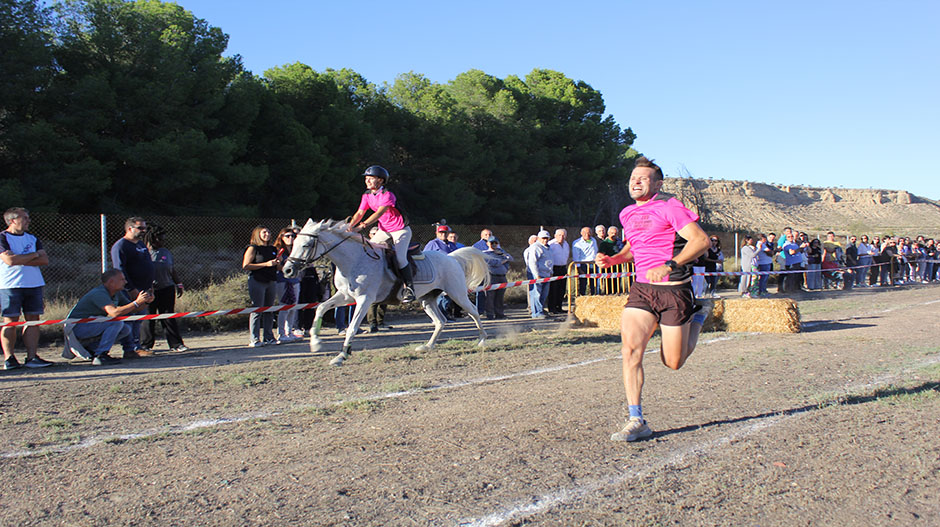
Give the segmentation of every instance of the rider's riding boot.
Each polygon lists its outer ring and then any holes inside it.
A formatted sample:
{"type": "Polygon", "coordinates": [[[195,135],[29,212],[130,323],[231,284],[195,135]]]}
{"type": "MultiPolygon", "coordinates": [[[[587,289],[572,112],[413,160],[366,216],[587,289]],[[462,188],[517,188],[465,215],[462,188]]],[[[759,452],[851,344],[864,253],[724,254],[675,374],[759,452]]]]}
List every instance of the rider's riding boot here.
{"type": "Polygon", "coordinates": [[[402,297],[401,301],[404,303],[408,303],[413,301],[416,299],[413,287],[413,274],[409,264],[399,270],[404,283],[402,290],[402,297]]]}

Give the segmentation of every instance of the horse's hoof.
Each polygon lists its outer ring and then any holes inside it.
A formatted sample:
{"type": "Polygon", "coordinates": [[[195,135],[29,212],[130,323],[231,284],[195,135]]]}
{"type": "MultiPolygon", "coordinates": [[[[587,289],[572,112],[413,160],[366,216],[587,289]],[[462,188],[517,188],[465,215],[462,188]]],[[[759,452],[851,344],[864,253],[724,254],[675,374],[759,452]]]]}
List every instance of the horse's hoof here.
{"type": "Polygon", "coordinates": [[[330,361],[330,365],[335,366],[341,366],[344,362],[345,358],[343,355],[339,355],[330,361]]]}
{"type": "Polygon", "coordinates": [[[322,341],[311,338],[309,345],[310,347],[310,351],[315,353],[321,351],[322,347],[322,341]]]}
{"type": "Polygon", "coordinates": [[[485,346],[485,339],[478,340],[477,347],[482,348],[486,347],[485,346]]]}
{"type": "Polygon", "coordinates": [[[417,352],[423,352],[430,351],[431,347],[425,344],[421,344],[423,345],[419,345],[416,349],[417,352]]]}

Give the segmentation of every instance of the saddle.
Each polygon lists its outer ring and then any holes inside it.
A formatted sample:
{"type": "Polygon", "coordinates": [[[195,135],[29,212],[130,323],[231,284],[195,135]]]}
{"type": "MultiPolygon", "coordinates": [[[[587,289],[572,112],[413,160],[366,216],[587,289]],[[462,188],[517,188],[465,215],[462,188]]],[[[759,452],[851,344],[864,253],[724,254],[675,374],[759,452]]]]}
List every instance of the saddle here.
{"type": "MultiPolygon", "coordinates": [[[[409,244],[406,254],[408,263],[414,275],[417,271],[417,266],[416,261],[424,260],[425,258],[419,244],[409,244]]],[[[384,250],[387,266],[398,279],[401,280],[400,271],[397,266],[397,255],[391,242],[389,240],[384,250]]]]}
{"type": "MultiPolygon", "coordinates": [[[[403,278],[397,265],[397,255],[391,240],[387,240],[384,250],[386,262],[388,267],[396,278],[395,284],[391,289],[389,297],[375,303],[384,305],[400,303],[397,295],[404,282],[403,278]]],[[[406,254],[408,265],[411,269],[412,277],[418,276],[418,266],[416,261],[423,261],[425,257],[420,245],[415,243],[409,245],[406,254]]]]}

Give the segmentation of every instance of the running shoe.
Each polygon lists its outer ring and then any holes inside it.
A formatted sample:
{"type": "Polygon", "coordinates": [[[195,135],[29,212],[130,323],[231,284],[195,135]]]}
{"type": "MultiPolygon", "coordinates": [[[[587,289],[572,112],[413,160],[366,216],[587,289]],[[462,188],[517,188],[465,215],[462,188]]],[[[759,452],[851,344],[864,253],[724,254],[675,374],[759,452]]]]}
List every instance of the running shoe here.
{"type": "Polygon", "coordinates": [[[646,422],[637,417],[631,417],[621,431],[613,434],[610,439],[613,441],[622,441],[631,442],[640,439],[650,437],[653,433],[646,423],[646,422]]]}
{"type": "Polygon", "coordinates": [[[181,345],[177,347],[172,349],[171,351],[176,352],[185,352],[191,349],[184,345],[181,345]]]}
{"type": "Polygon", "coordinates": [[[22,367],[22,366],[18,361],[15,356],[11,356],[10,358],[5,360],[4,365],[4,370],[11,370],[16,369],[22,367]]]}
{"type": "Polygon", "coordinates": [[[47,367],[53,365],[53,363],[45,360],[37,356],[33,358],[29,359],[24,363],[27,368],[40,368],[47,367]]]}

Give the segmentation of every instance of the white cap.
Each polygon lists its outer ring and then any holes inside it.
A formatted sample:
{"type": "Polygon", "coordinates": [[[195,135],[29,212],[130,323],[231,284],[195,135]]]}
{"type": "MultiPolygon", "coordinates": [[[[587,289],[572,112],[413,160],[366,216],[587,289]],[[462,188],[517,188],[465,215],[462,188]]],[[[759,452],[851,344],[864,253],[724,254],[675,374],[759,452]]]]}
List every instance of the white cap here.
{"type": "Polygon", "coordinates": [[[548,231],[546,230],[541,230],[537,235],[538,238],[550,238],[552,237],[548,231]]]}

